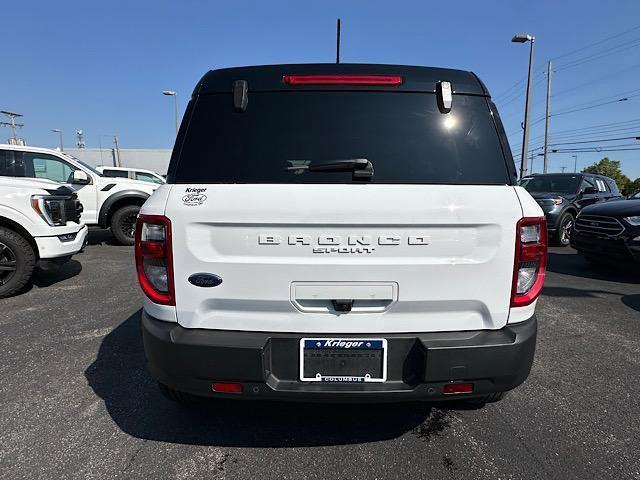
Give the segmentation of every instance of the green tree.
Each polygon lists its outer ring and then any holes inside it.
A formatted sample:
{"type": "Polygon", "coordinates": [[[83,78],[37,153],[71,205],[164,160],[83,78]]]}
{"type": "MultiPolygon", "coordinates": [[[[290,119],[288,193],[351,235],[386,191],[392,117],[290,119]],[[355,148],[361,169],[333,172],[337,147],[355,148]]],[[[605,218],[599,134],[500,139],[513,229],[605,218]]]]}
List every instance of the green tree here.
{"type": "Polygon", "coordinates": [[[640,191],[640,178],[636,178],[635,180],[628,183],[624,191],[623,192],[624,195],[630,195],[640,191]]]}
{"type": "Polygon", "coordinates": [[[622,173],[620,166],[620,161],[608,159],[610,158],[604,156],[600,161],[588,166],[581,171],[584,173],[596,173],[604,175],[613,179],[617,184],[621,192],[625,192],[630,181],[628,177],[622,173]]]}

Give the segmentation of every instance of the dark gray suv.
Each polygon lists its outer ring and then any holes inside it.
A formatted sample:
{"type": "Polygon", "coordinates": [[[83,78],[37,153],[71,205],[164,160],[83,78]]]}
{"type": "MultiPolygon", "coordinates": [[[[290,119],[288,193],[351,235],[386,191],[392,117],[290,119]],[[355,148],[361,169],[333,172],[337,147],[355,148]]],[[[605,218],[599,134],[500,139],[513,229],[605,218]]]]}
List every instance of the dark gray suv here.
{"type": "Polygon", "coordinates": [[[520,183],[532,196],[542,208],[547,218],[549,234],[554,243],[560,246],[569,246],[571,230],[578,212],[585,207],[596,203],[613,199],[623,198],[614,180],[603,175],[586,173],[554,173],[552,174],[536,174],[523,178],[520,183]]]}

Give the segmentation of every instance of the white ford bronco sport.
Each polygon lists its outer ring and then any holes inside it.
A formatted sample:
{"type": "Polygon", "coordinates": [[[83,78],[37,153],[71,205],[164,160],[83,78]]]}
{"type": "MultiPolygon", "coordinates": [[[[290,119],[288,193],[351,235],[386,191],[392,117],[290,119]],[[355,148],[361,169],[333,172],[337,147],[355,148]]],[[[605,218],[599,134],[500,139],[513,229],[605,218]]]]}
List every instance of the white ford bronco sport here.
{"type": "Polygon", "coordinates": [[[544,281],[547,252],[546,220],[539,206],[516,182],[516,171],[501,121],[484,85],[473,73],[447,69],[384,65],[315,64],[250,67],[209,71],[196,87],[186,111],[169,166],[168,179],[142,207],[136,231],[136,258],[139,281],[145,294],[142,328],[148,367],[167,397],[180,400],[201,396],[318,401],[373,401],[466,399],[481,405],[495,400],[527,379],[533,360],[537,329],[534,309],[544,281]]]}
{"type": "Polygon", "coordinates": [[[82,207],[75,193],[68,188],[47,180],[9,178],[0,176],[0,299],[15,294],[27,284],[38,262],[60,264],[68,260],[83,247],[87,236],[87,228],[80,220],[82,207]]]}
{"type": "Polygon", "coordinates": [[[124,245],[133,245],[136,218],[141,206],[157,187],[157,184],[123,178],[108,178],[91,166],[76,158],[63,152],[43,148],[0,144],[0,176],[36,178],[46,179],[65,184],[74,190],[83,206],[82,221],[88,225],[95,225],[105,228],[109,228],[118,242],[124,245]]]}

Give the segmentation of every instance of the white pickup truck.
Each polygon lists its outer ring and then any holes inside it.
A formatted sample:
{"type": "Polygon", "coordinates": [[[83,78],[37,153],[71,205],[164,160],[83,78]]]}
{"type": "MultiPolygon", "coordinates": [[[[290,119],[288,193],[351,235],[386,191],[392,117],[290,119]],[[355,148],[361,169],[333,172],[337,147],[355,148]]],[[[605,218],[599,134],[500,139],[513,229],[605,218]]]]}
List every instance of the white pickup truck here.
{"type": "Polygon", "coordinates": [[[82,207],[75,193],[70,189],[51,181],[38,179],[10,178],[0,176],[0,299],[14,294],[27,284],[38,262],[63,263],[83,248],[87,235],[88,228],[80,219],[82,207]]]}
{"type": "Polygon", "coordinates": [[[141,206],[159,185],[157,184],[125,178],[115,178],[105,177],[97,170],[83,161],[63,152],[37,147],[0,144],[0,176],[21,177],[45,179],[66,184],[76,192],[83,206],[82,221],[88,225],[95,225],[110,229],[118,242],[125,245],[133,245],[136,216],[141,206]]]}
{"type": "Polygon", "coordinates": [[[197,396],[314,401],[375,401],[464,399],[479,405],[497,400],[527,379],[533,361],[537,328],[535,306],[544,282],[547,253],[546,220],[540,207],[516,181],[516,169],[498,113],[483,83],[471,72],[447,69],[388,65],[315,64],[233,68],[210,71],[202,78],[189,102],[173,152],[167,180],[143,206],[138,220],[136,252],[139,281],[146,296],[141,323],[149,370],[168,397],[179,400],[197,396]]]}

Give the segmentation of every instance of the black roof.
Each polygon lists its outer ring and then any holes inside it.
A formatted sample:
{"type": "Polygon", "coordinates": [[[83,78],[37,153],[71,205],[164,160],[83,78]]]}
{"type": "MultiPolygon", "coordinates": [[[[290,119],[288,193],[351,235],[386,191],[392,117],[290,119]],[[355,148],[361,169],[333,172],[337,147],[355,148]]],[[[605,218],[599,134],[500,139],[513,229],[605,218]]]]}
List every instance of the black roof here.
{"type": "Polygon", "coordinates": [[[233,81],[244,80],[248,82],[249,91],[318,90],[391,90],[425,92],[434,92],[436,81],[450,81],[454,94],[488,95],[487,89],[474,73],[455,69],[397,65],[329,63],[325,64],[288,64],[227,68],[209,71],[203,76],[193,94],[226,93],[232,91],[233,81]],[[291,86],[283,82],[283,76],[288,75],[338,75],[399,75],[403,77],[403,83],[399,86],[347,86],[321,85],[291,86]]]}
{"type": "Polygon", "coordinates": [[[525,178],[535,177],[554,176],[580,176],[589,175],[610,178],[603,174],[588,172],[551,172],[546,174],[542,173],[535,173],[527,175],[525,178]]]}

